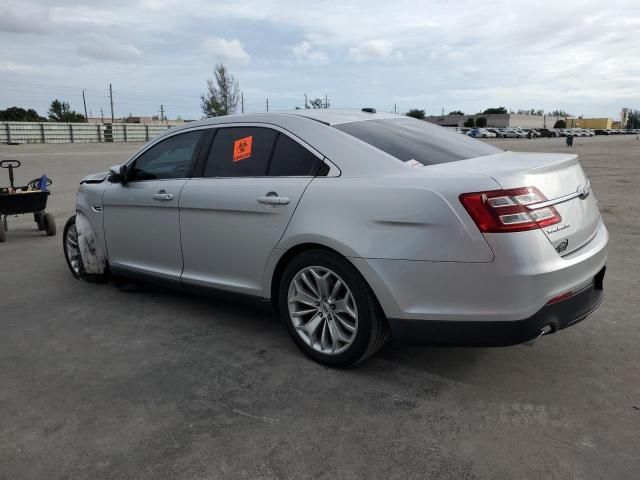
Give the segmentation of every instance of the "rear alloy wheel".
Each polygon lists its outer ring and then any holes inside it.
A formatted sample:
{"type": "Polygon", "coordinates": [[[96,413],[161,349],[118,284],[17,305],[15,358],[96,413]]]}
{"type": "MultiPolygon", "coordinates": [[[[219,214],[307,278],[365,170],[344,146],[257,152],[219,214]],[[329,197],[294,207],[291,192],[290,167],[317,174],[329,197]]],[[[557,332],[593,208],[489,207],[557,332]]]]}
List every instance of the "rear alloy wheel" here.
{"type": "Polygon", "coordinates": [[[294,258],[284,271],[280,287],[279,298],[280,311],[295,342],[305,353],[317,361],[326,365],[336,367],[345,367],[366,359],[380,348],[388,337],[388,330],[384,316],[371,290],[357,270],[345,260],[336,254],[320,250],[306,252],[294,258]]]}
{"type": "Polygon", "coordinates": [[[296,330],[305,343],[316,351],[329,355],[339,354],[349,348],[356,336],[358,327],[358,312],[352,293],[345,283],[336,273],[326,268],[318,266],[311,266],[303,269],[297,273],[290,284],[288,295],[289,314],[296,330]]]}

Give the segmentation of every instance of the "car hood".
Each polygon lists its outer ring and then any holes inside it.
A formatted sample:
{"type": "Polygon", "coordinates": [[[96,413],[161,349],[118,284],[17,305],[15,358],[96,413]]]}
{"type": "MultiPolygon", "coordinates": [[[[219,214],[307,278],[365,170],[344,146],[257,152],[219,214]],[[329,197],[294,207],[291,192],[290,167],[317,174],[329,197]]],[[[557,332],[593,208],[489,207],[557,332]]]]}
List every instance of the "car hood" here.
{"type": "Polygon", "coordinates": [[[81,180],[80,184],[89,183],[100,183],[104,181],[107,177],[109,174],[108,170],[107,172],[104,172],[92,174],[85,177],[81,180]]]}

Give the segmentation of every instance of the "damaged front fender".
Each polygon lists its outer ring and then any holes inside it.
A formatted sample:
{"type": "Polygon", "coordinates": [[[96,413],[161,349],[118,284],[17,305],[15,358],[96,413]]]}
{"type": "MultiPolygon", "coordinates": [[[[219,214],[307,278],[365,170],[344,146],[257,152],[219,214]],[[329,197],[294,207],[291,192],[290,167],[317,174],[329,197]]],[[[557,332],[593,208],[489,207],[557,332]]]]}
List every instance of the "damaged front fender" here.
{"type": "Polygon", "coordinates": [[[79,211],[76,215],[76,228],[78,235],[78,241],[79,249],[85,273],[90,274],[101,274],[105,271],[107,263],[107,257],[101,242],[94,231],[90,222],[86,216],[79,211]]]}

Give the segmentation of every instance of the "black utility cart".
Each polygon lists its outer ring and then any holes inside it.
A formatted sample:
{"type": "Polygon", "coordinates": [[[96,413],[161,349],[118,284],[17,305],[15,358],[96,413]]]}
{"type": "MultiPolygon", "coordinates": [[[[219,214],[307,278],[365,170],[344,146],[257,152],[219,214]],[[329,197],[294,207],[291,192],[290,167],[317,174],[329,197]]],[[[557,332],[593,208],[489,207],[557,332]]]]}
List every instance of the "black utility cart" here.
{"type": "Polygon", "coordinates": [[[6,241],[7,221],[7,217],[12,215],[27,214],[32,213],[39,231],[46,231],[47,235],[52,236],[56,234],[56,226],[54,218],[51,214],[45,212],[48,197],[50,193],[48,189],[52,182],[44,176],[30,181],[27,185],[16,187],[14,184],[14,169],[22,166],[19,160],[4,160],[0,162],[0,167],[8,170],[10,185],[9,187],[0,187],[0,243],[6,241]]]}

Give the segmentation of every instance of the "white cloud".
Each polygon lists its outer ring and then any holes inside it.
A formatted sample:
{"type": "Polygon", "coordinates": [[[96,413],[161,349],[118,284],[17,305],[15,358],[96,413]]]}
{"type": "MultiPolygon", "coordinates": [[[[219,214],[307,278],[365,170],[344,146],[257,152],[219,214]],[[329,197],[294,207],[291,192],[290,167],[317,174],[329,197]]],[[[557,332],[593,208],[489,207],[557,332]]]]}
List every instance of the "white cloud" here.
{"type": "Polygon", "coordinates": [[[39,70],[35,67],[30,65],[26,65],[20,64],[10,61],[6,61],[4,62],[0,62],[0,72],[13,73],[33,73],[39,70]]]}
{"type": "Polygon", "coordinates": [[[250,61],[250,55],[245,50],[241,42],[237,39],[227,40],[223,38],[208,38],[203,41],[202,46],[207,53],[217,61],[233,63],[244,65],[248,64],[250,61]]]}
{"type": "Polygon", "coordinates": [[[309,42],[306,40],[292,47],[291,49],[296,60],[301,63],[309,63],[315,65],[319,65],[327,63],[329,61],[329,57],[323,51],[315,50],[309,42]]]}
{"type": "Polygon", "coordinates": [[[130,44],[126,44],[112,38],[102,35],[91,34],[83,37],[77,49],[78,54],[84,58],[94,60],[101,60],[122,63],[128,63],[137,61],[142,57],[143,53],[140,49],[130,44]]]}
{"type": "Polygon", "coordinates": [[[368,40],[355,47],[350,48],[348,54],[348,58],[358,63],[362,63],[368,61],[396,59],[402,60],[402,52],[394,52],[393,44],[390,41],[377,39],[379,40],[368,40]]]}
{"type": "Polygon", "coordinates": [[[28,2],[22,3],[6,3],[0,7],[0,32],[15,33],[43,33],[49,30],[50,12],[47,7],[35,5],[28,2]]]}

